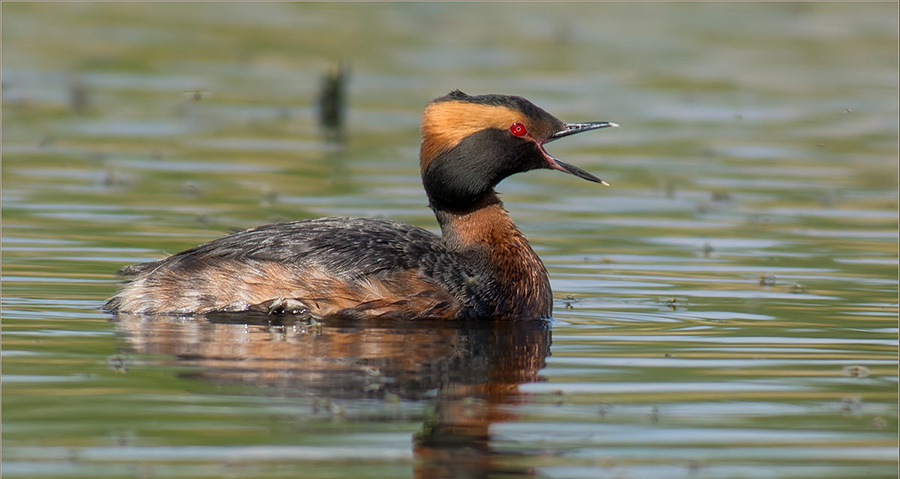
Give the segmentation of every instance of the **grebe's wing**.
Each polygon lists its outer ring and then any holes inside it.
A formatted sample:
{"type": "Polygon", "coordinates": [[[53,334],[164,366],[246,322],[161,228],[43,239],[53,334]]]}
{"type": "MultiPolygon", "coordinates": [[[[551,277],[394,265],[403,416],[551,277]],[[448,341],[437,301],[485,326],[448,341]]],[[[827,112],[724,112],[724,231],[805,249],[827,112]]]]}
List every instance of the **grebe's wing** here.
{"type": "Polygon", "coordinates": [[[467,261],[459,254],[448,251],[438,236],[420,228],[385,219],[349,218],[323,218],[266,225],[225,236],[158,261],[125,267],[119,273],[129,278],[122,292],[107,303],[105,308],[114,311],[146,313],[201,313],[219,310],[243,310],[289,299],[319,315],[365,311],[364,315],[411,315],[424,313],[445,316],[481,307],[463,303],[464,290],[474,285],[471,258],[467,261]]]}

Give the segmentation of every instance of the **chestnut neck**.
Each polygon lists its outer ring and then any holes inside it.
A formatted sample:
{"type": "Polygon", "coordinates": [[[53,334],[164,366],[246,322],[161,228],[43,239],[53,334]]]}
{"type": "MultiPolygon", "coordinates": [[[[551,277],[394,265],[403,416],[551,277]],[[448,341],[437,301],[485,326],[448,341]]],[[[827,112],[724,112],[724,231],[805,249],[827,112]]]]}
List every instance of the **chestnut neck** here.
{"type": "Polygon", "coordinates": [[[463,249],[475,246],[486,246],[489,250],[493,246],[509,242],[512,238],[525,237],[516,227],[496,193],[492,190],[467,208],[451,208],[432,206],[442,231],[442,238],[445,244],[454,249],[463,249]]]}

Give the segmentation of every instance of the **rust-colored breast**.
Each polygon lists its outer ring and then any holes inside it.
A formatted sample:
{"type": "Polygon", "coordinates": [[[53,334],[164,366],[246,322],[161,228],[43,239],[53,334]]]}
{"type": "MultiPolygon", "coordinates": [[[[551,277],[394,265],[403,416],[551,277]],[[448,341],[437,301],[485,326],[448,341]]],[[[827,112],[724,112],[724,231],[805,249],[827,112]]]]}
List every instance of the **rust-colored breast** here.
{"type": "Polygon", "coordinates": [[[549,317],[552,312],[552,293],[546,269],[540,259],[530,246],[526,238],[516,227],[498,199],[494,198],[492,204],[464,214],[439,214],[445,242],[458,249],[480,247],[487,251],[494,281],[495,315],[503,317],[549,317]]]}

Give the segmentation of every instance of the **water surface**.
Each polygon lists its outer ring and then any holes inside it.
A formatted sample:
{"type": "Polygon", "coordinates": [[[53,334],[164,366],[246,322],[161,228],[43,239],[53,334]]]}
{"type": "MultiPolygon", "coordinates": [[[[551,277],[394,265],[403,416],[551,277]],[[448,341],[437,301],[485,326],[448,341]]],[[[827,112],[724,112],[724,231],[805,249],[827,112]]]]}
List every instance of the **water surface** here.
{"type": "Polygon", "coordinates": [[[464,4],[16,4],[3,5],[3,471],[6,477],[219,477],[882,478],[897,477],[897,38],[896,4],[464,4]],[[467,323],[323,322],[264,316],[113,318],[97,309],[118,287],[113,272],[123,265],[158,258],[241,228],[274,221],[330,215],[385,216],[437,230],[418,179],[418,120],[424,103],[453,89],[522,94],[567,121],[609,120],[624,126],[554,143],[550,152],[611,182],[609,189],[548,170],[510,178],[499,187],[508,210],[549,267],[556,299],[554,319],[544,322],[467,323]],[[319,75],[340,60],[350,65],[348,143],[324,143],[314,117],[319,75]]]}

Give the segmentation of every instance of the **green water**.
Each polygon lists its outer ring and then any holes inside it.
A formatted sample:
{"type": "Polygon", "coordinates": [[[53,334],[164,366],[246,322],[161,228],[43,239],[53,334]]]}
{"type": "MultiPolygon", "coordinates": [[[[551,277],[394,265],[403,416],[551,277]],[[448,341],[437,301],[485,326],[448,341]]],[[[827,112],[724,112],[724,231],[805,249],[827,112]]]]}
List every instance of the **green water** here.
{"type": "Polygon", "coordinates": [[[898,98],[897,4],[192,4],[3,4],[2,262],[2,469],[5,477],[228,477],[864,478],[897,478],[898,98]],[[307,322],[258,316],[199,318],[110,317],[97,309],[118,287],[112,272],[126,264],[158,258],[240,228],[278,220],[335,215],[387,216],[435,230],[418,177],[418,121],[424,103],[457,87],[471,94],[497,92],[523,95],[566,121],[614,120],[623,126],[552,143],[550,152],[611,182],[609,189],[549,170],[516,176],[499,185],[507,208],[549,267],[556,299],[553,321],[492,324],[307,322]],[[350,66],[347,143],[340,147],[323,142],[314,118],[319,75],[341,60],[350,66]]]}

